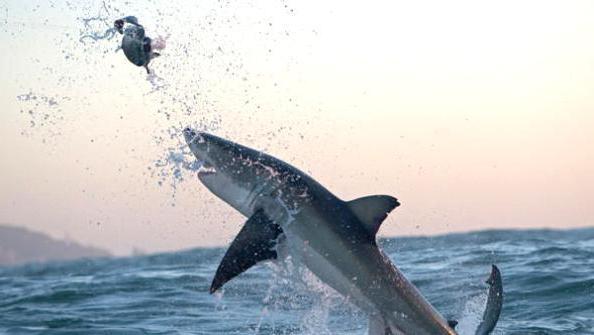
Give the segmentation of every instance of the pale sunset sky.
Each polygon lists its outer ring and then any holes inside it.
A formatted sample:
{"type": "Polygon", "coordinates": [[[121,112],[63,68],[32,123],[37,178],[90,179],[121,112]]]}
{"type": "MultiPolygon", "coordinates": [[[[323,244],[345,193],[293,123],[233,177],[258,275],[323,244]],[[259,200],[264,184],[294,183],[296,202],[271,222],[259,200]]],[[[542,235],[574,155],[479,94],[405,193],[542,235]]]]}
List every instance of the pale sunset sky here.
{"type": "Polygon", "coordinates": [[[380,236],[425,235],[496,228],[566,228],[594,226],[594,1],[229,1],[70,1],[1,0],[0,5],[0,101],[2,105],[0,116],[0,223],[19,226],[103,248],[121,256],[136,248],[149,252],[228,244],[246,220],[207,190],[190,171],[181,170],[182,181],[174,176],[175,162],[163,162],[169,153],[183,150],[180,129],[188,124],[274,155],[306,171],[343,200],[373,194],[391,194],[403,204],[391,214],[380,230],[380,236]],[[136,15],[150,37],[167,36],[167,47],[151,65],[158,77],[151,84],[143,70],[128,63],[121,51],[115,52],[121,36],[98,40],[80,37],[90,33],[102,34],[114,20],[125,15],[136,15]],[[105,21],[84,21],[97,15],[105,21]]]}

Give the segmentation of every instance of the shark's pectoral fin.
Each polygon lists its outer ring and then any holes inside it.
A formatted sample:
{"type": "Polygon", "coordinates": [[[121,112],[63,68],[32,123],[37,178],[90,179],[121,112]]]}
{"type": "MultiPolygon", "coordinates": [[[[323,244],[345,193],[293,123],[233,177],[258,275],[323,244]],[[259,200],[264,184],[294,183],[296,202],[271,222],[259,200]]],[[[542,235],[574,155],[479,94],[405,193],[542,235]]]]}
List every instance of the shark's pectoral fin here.
{"type": "Polygon", "coordinates": [[[498,268],[494,265],[492,265],[492,271],[486,283],[490,285],[486,306],[481,322],[478,327],[475,334],[478,335],[486,335],[491,333],[495,327],[499,318],[501,312],[503,300],[503,290],[501,274],[498,268]]]}
{"type": "Polygon", "coordinates": [[[210,289],[210,293],[213,293],[230,280],[248,269],[252,266],[261,261],[272,259],[276,259],[277,254],[274,249],[278,236],[282,233],[282,229],[265,215],[263,210],[260,209],[251,216],[244,225],[239,233],[231,244],[223,258],[217,270],[210,289]]]}
{"type": "Polygon", "coordinates": [[[370,233],[375,236],[381,224],[393,209],[400,205],[397,199],[391,196],[385,195],[373,195],[352,200],[347,203],[354,213],[364,224],[370,233]]]}
{"type": "Polygon", "coordinates": [[[368,335],[393,335],[393,334],[390,329],[381,315],[371,315],[368,322],[368,335]]]}

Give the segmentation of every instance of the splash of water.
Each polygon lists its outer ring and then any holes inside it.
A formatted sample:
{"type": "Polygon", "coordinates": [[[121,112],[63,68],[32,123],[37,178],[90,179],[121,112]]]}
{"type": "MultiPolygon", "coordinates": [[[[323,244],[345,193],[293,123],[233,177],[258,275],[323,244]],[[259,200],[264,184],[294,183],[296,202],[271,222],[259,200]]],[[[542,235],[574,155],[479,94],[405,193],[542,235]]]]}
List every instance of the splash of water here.
{"type": "Polygon", "coordinates": [[[116,35],[117,31],[113,25],[111,18],[111,14],[105,1],[103,1],[98,14],[90,17],[83,17],[78,19],[83,23],[83,27],[80,32],[79,42],[85,43],[85,40],[89,39],[95,42],[102,40],[112,40],[116,35]]]}
{"type": "Polygon", "coordinates": [[[57,106],[58,102],[56,101],[57,97],[52,97],[43,95],[39,95],[32,92],[28,92],[28,93],[21,94],[16,97],[18,101],[35,101],[39,100],[42,103],[47,105],[51,107],[53,106],[57,106]]]}
{"type": "MultiPolygon", "coordinates": [[[[146,77],[147,81],[151,84],[151,90],[149,93],[151,94],[166,88],[168,84],[165,78],[158,76],[153,68],[149,68],[149,72],[146,77]]],[[[158,36],[151,41],[151,47],[153,51],[159,51],[165,49],[167,39],[171,36],[169,35],[165,36],[158,36]]]]}
{"type": "Polygon", "coordinates": [[[196,172],[201,168],[202,164],[200,161],[196,160],[193,154],[189,150],[186,145],[181,146],[167,148],[163,157],[155,161],[154,166],[153,173],[158,179],[158,186],[168,185],[172,190],[172,205],[175,206],[175,200],[178,184],[184,181],[186,176],[190,173],[196,172]]]}
{"type": "Polygon", "coordinates": [[[165,78],[161,77],[156,74],[155,70],[151,68],[148,73],[146,79],[150,84],[151,86],[151,91],[148,93],[151,94],[157,92],[168,87],[169,86],[165,78]]]}
{"type": "MultiPolygon", "coordinates": [[[[112,27],[107,29],[102,33],[95,31],[93,31],[89,33],[83,34],[79,39],[80,43],[85,43],[85,39],[90,39],[96,42],[100,40],[110,40],[115,37],[117,32],[115,28],[112,27]]],[[[100,18],[92,18],[88,19],[83,19],[85,24],[85,27],[89,27],[92,25],[90,25],[88,20],[100,20],[100,18]]],[[[118,47],[117,51],[121,48],[119,47],[118,47]]]]}
{"type": "MultiPolygon", "coordinates": [[[[44,143],[48,137],[53,137],[60,134],[59,127],[54,127],[64,120],[62,112],[61,103],[72,100],[69,97],[56,95],[50,96],[29,91],[28,93],[24,93],[16,96],[17,100],[22,103],[22,107],[19,112],[29,118],[29,128],[44,127],[50,125],[52,126],[48,136],[44,136],[42,140],[44,143]]],[[[24,129],[20,132],[24,135],[30,135],[30,130],[24,129]]]]}
{"type": "MultiPolygon", "coordinates": [[[[346,299],[324,283],[300,262],[289,255],[280,257],[276,262],[266,263],[273,274],[269,280],[269,286],[263,302],[265,306],[262,310],[259,322],[253,334],[259,334],[260,328],[268,315],[277,313],[288,308],[294,311],[302,310],[303,314],[299,318],[299,327],[303,334],[313,335],[315,334],[330,335],[329,320],[331,312],[340,306],[344,308],[346,304],[346,299]]],[[[355,313],[353,308],[346,313],[355,313]]]]}
{"type": "Polygon", "coordinates": [[[482,314],[487,298],[487,292],[482,293],[477,295],[470,298],[466,303],[463,312],[456,329],[460,335],[473,335],[475,331],[480,323],[482,318],[482,314]]]}

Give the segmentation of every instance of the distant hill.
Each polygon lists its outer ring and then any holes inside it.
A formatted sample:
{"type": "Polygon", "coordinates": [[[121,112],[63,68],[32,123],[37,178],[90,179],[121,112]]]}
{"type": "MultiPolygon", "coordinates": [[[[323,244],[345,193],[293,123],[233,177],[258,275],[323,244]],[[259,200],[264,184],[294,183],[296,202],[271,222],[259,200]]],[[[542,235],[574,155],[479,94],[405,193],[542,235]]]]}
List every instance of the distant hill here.
{"type": "Polygon", "coordinates": [[[12,265],[30,262],[42,262],[56,260],[71,260],[81,258],[100,257],[111,256],[107,251],[96,248],[83,246],[74,242],[58,240],[39,232],[34,232],[21,227],[4,225],[0,225],[0,265],[12,265]]]}

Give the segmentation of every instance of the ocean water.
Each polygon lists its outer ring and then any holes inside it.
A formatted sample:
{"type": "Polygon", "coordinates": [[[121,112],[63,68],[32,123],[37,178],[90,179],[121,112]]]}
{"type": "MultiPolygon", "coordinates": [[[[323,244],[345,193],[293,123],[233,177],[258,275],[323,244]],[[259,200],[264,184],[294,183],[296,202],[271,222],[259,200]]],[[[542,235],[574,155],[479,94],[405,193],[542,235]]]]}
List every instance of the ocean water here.
{"type": "MultiPolygon", "coordinates": [[[[301,266],[288,260],[258,265],[227,284],[222,293],[210,295],[207,289],[225,248],[211,248],[136,257],[89,260],[0,268],[0,333],[13,334],[366,334],[367,318],[301,266]]],[[[482,313],[487,288],[484,283],[492,263],[496,263],[502,271],[505,294],[502,314],[495,334],[594,334],[594,228],[565,231],[547,230],[511,231],[489,231],[429,237],[383,239],[379,243],[405,274],[443,315],[460,320],[458,329],[461,334],[471,334],[482,313]]]]}

